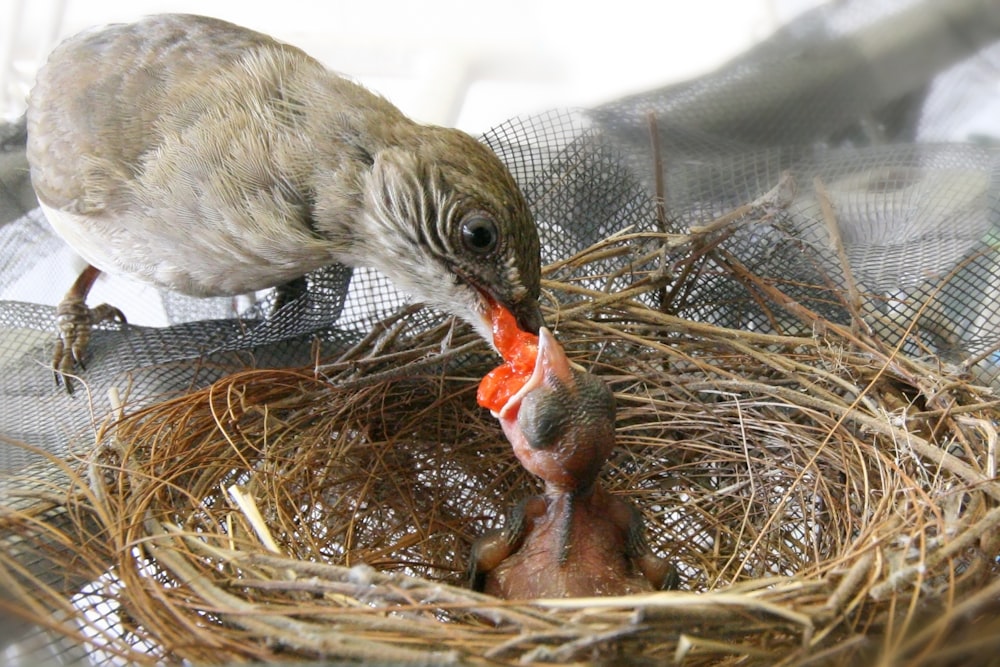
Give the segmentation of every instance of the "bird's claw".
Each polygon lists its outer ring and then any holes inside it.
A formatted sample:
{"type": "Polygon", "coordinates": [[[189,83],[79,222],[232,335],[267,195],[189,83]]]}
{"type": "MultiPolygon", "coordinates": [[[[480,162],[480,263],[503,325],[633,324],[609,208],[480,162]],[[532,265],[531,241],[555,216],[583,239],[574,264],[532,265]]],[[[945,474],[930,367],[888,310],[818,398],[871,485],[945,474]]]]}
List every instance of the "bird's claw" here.
{"type": "Polygon", "coordinates": [[[120,324],[126,324],[126,319],[121,310],[108,304],[102,304],[90,309],[82,298],[68,297],[57,306],[56,319],[59,334],[55,345],[52,364],[55,381],[57,386],[63,381],[68,393],[73,394],[71,375],[75,367],[85,368],[83,359],[91,334],[92,328],[103,321],[114,321],[120,324]]]}

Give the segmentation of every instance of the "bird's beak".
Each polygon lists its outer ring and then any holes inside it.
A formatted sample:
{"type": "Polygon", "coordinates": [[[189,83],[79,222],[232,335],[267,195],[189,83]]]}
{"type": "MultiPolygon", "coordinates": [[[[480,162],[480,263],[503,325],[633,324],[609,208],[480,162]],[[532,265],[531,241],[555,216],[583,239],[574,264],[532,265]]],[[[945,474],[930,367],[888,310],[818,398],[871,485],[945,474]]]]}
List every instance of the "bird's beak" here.
{"type": "Polygon", "coordinates": [[[478,328],[485,339],[492,343],[493,311],[497,306],[503,307],[513,315],[517,327],[522,331],[537,335],[541,327],[546,325],[538,301],[532,298],[525,298],[511,305],[505,300],[495,297],[491,292],[477,288],[479,296],[478,320],[471,323],[478,328]]]}
{"type": "Polygon", "coordinates": [[[546,381],[551,384],[572,385],[574,381],[571,364],[561,344],[557,342],[550,330],[543,325],[539,330],[539,345],[535,368],[532,375],[532,381],[540,372],[542,381],[546,381]]]}
{"type": "Polygon", "coordinates": [[[545,326],[545,322],[538,302],[534,299],[525,299],[510,308],[519,328],[527,333],[538,334],[541,328],[545,326]]]}

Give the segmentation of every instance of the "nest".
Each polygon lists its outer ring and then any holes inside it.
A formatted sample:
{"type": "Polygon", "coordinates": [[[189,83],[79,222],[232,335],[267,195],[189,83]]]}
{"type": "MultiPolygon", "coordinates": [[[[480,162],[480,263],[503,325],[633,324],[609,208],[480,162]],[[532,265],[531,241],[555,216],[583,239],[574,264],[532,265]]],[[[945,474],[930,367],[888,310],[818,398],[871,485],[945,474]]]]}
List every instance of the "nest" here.
{"type": "MultiPolygon", "coordinates": [[[[638,596],[505,602],[468,590],[466,571],[471,541],[501,523],[508,508],[540,487],[516,462],[494,419],[475,404],[475,385],[498,361],[468,330],[450,323],[412,334],[401,317],[384,323],[350,350],[302,369],[252,369],[140,410],[128,410],[99,425],[95,447],[80,460],[54,461],[65,481],[49,484],[25,477],[34,489],[6,508],[3,562],[20,613],[89,647],[90,654],[138,663],[300,660],[459,663],[572,663],[802,665],[900,659],[915,664],[953,664],[998,648],[1000,486],[995,477],[998,401],[955,369],[908,355],[874,334],[862,318],[836,323],[784,295],[781,284],[755,276],[718,245],[734,216],[693,236],[666,240],[686,258],[669,267],[652,251],[623,292],[593,287],[610,281],[600,262],[642,248],[662,248],[664,235],[619,235],[549,269],[545,290],[558,305],[546,315],[571,358],[607,381],[618,397],[618,449],[601,476],[608,488],[641,508],[652,548],[681,572],[680,590],[638,596]],[[756,333],[688,321],[669,313],[682,285],[709,267],[733,277],[770,309],[792,315],[800,332],[756,333]],[[42,581],[26,563],[45,561],[60,569],[60,581],[42,581]],[[88,584],[69,595],[69,580],[88,584]]],[[[847,290],[843,308],[857,314],[847,290]]]]}

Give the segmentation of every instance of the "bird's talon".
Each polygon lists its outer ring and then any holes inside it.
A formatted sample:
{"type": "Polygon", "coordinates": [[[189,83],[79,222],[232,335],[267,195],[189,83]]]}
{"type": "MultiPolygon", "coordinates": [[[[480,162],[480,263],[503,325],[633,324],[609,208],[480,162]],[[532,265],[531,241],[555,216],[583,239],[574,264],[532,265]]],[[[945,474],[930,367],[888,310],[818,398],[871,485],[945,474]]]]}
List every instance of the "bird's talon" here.
{"type": "Polygon", "coordinates": [[[54,349],[52,364],[57,387],[63,381],[68,393],[73,394],[73,387],[69,376],[75,368],[86,370],[84,359],[93,327],[105,321],[113,321],[119,324],[128,324],[122,310],[108,304],[102,304],[89,309],[81,298],[70,296],[59,304],[56,311],[56,317],[59,333],[54,349]]]}

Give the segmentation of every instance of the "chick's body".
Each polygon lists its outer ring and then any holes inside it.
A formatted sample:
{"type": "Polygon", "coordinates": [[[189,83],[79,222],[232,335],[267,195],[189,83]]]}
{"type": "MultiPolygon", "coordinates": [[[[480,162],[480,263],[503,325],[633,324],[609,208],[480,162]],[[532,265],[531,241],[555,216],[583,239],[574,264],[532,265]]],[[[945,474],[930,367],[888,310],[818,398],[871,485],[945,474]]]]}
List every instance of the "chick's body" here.
{"type": "Polygon", "coordinates": [[[526,469],[545,481],[544,494],[527,499],[512,511],[504,528],[479,540],[473,550],[473,566],[485,592],[505,598],[572,597],[639,593],[672,586],[676,571],[654,554],[646,541],[641,514],[631,504],[605,491],[597,476],[615,445],[615,404],[613,394],[599,378],[572,366],[561,347],[544,326],[540,331],[538,357],[531,378],[502,408],[497,416],[517,458],[526,469]]]}
{"type": "Polygon", "coordinates": [[[637,567],[630,540],[634,522],[639,520],[633,508],[624,501],[608,494],[599,484],[586,496],[574,496],[567,493],[551,496],[535,496],[523,504],[523,540],[519,547],[486,574],[484,592],[508,599],[521,599],[565,597],[610,596],[653,591],[655,586],[637,567]]]}
{"type": "Polygon", "coordinates": [[[198,296],[234,295],[285,283],[331,263],[376,267],[404,291],[471,321],[485,337],[490,335],[482,304],[485,294],[510,307],[529,331],[540,326],[538,237],[528,207],[510,173],[490,150],[459,130],[415,124],[384,99],[330,71],[302,51],[261,34],[216,19],[185,15],[157,15],[136,23],[88,31],[66,41],[53,52],[31,93],[28,114],[28,153],[33,184],[50,223],[89,263],[104,271],[127,274],[167,288],[198,296]]]}

